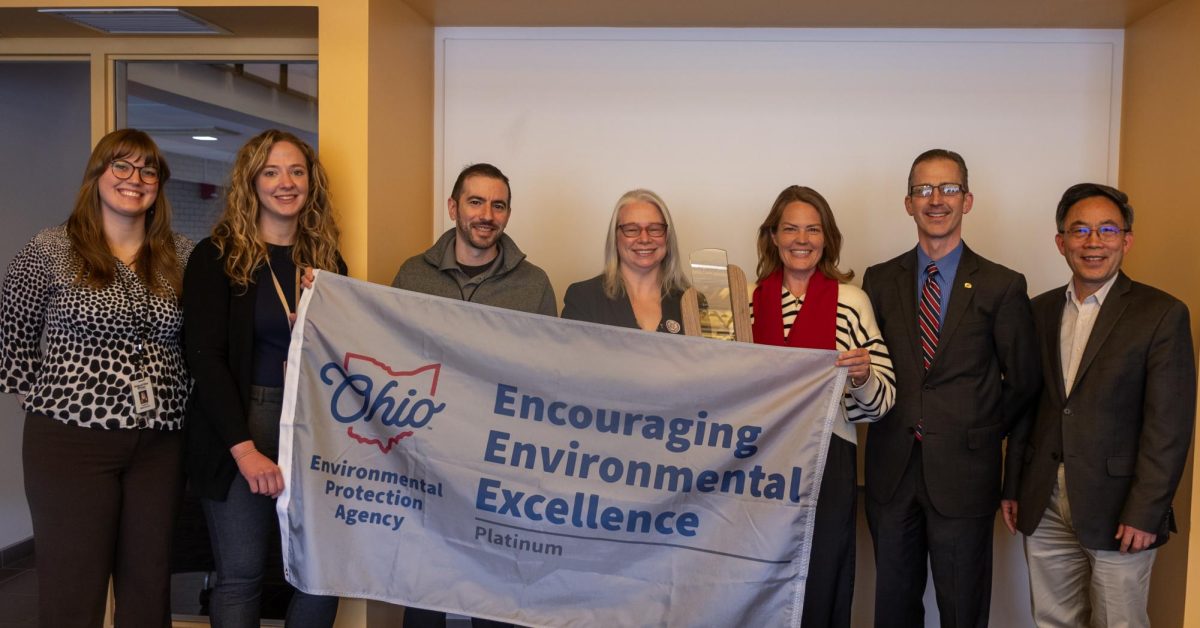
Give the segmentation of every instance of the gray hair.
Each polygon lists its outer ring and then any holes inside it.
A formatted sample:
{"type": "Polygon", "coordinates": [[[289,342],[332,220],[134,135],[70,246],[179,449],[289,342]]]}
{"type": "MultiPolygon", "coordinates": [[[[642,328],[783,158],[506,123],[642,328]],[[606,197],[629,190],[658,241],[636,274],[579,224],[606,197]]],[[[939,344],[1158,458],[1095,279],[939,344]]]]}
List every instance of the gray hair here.
{"type": "Polygon", "coordinates": [[[660,264],[660,290],[664,297],[673,292],[681,292],[687,289],[690,284],[684,271],[678,248],[675,225],[665,202],[654,192],[644,189],[635,189],[623,194],[616,203],[610,220],[605,247],[603,279],[604,290],[607,298],[614,299],[625,295],[625,289],[619,269],[620,260],[617,249],[617,229],[620,211],[624,206],[637,201],[649,203],[659,210],[667,226],[666,247],[666,254],[660,264]]]}

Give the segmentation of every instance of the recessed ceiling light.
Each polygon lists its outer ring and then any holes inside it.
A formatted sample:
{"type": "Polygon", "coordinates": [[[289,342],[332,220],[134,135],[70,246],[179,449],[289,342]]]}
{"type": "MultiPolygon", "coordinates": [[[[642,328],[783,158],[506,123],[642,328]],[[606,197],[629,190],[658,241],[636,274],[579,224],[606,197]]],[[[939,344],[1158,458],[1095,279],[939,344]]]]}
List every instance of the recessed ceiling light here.
{"type": "Polygon", "coordinates": [[[224,138],[234,138],[243,134],[237,131],[217,126],[166,127],[143,126],[139,129],[154,137],[171,137],[175,138],[190,137],[197,140],[206,141],[212,141],[224,138]]]}
{"type": "Polygon", "coordinates": [[[176,35],[207,35],[230,34],[230,32],[187,12],[172,8],[73,8],[69,9],[38,9],[38,13],[51,14],[94,30],[109,34],[176,35]]]}

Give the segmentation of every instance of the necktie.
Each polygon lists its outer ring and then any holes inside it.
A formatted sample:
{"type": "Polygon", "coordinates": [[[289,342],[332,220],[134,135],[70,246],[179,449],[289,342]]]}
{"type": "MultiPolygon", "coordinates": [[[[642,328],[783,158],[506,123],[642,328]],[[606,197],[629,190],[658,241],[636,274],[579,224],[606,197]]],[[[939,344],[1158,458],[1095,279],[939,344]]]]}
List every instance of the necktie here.
{"type": "MultiPolygon", "coordinates": [[[[927,266],[926,271],[927,277],[922,288],[919,306],[918,319],[919,332],[924,368],[928,370],[936,352],[940,332],[941,290],[936,280],[939,272],[935,263],[931,261],[927,266]]],[[[923,419],[919,419],[913,431],[915,438],[919,441],[923,440],[924,430],[923,419]]]]}
{"type": "Polygon", "coordinates": [[[931,261],[926,268],[927,277],[922,288],[918,316],[919,333],[924,367],[928,370],[936,352],[940,330],[941,300],[941,290],[936,280],[939,272],[935,263],[931,261]]]}

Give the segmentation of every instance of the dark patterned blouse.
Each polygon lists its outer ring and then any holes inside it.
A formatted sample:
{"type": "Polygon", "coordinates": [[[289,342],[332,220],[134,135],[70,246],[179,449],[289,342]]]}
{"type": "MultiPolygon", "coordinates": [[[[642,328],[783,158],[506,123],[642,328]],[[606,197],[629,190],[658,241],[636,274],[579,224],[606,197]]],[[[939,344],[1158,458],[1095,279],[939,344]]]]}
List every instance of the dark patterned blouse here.
{"type": "MultiPolygon", "coordinates": [[[[22,408],[69,424],[104,429],[141,428],[176,430],[182,427],[184,408],[191,385],[182,350],[182,310],[175,295],[165,299],[149,291],[132,270],[120,263],[112,284],[100,290],[75,284],[78,265],[64,225],[42,230],[12,259],[0,297],[0,391],[27,395],[22,408]],[[138,415],[134,410],[131,382],[146,377],[150,379],[154,408],[138,415]]],[[[173,239],[181,270],[185,266],[194,243],[177,233],[173,239]]]]}

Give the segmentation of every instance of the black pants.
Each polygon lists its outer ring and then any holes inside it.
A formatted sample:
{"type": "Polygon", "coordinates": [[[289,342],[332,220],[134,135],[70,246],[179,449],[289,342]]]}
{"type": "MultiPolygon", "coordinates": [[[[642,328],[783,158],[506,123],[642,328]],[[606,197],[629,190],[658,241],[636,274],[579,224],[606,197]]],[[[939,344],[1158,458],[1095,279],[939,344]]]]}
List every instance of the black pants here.
{"type": "Polygon", "coordinates": [[[875,549],[876,569],[875,626],[881,628],[904,628],[924,626],[923,599],[927,577],[926,562],[931,566],[941,626],[945,628],[987,627],[990,608],[994,514],[983,517],[947,517],[938,512],[930,502],[923,471],[921,446],[915,443],[910,459],[895,494],[889,503],[880,503],[868,498],[866,512],[875,549]]]}
{"type": "MultiPolygon", "coordinates": [[[[403,628],[445,628],[447,623],[447,613],[436,611],[406,607],[403,618],[403,628]]],[[[471,618],[472,628],[507,628],[513,625],[507,623],[477,618],[471,618]]]]}
{"type": "Polygon", "coordinates": [[[831,438],[817,504],[814,533],[802,614],[802,628],[848,628],[850,624],[855,573],[857,472],[856,445],[836,436],[831,438]]]}
{"type": "Polygon", "coordinates": [[[170,587],[169,559],[171,535],[182,490],[182,433],[143,429],[102,430],[68,425],[41,415],[28,414],[24,425],[23,448],[24,481],[34,532],[40,625],[47,628],[101,627],[110,574],[114,582],[116,624],[122,628],[155,628],[169,625],[170,587]]]}

